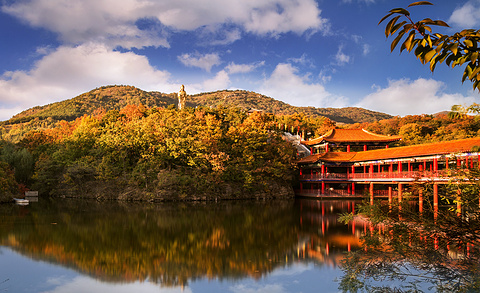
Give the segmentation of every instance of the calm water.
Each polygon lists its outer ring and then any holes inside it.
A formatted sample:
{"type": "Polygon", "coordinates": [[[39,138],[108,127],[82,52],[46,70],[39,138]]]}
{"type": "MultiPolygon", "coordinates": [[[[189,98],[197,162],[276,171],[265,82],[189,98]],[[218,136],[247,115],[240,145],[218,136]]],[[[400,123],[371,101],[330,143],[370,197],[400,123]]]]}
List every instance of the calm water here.
{"type": "Polygon", "coordinates": [[[215,203],[135,204],[73,200],[41,200],[24,207],[12,204],[0,205],[0,291],[11,292],[230,292],[238,293],[265,292],[339,292],[337,279],[343,274],[338,265],[345,252],[359,247],[359,237],[365,228],[363,224],[345,225],[337,222],[337,214],[353,210],[355,203],[348,201],[319,201],[306,199],[265,201],[236,201],[215,203]]]}

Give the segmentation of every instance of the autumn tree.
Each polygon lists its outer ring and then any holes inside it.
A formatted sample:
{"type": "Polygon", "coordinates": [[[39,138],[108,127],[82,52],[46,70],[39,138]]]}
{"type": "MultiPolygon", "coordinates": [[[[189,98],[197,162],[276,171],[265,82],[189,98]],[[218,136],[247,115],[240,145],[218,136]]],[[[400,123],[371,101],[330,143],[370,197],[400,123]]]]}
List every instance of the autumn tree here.
{"type": "MultiPolygon", "coordinates": [[[[434,20],[426,18],[416,22],[412,19],[409,10],[402,8],[396,8],[389,11],[389,13],[380,20],[379,24],[388,19],[390,19],[385,28],[385,33],[386,37],[394,36],[391,46],[391,52],[400,44],[400,52],[404,51],[413,52],[422,64],[429,64],[429,68],[433,72],[437,64],[445,62],[447,66],[453,67],[466,65],[462,77],[462,82],[468,79],[473,83],[473,88],[480,91],[480,61],[479,57],[480,47],[480,30],[470,29],[465,29],[450,35],[432,31],[432,26],[449,27],[447,23],[441,20],[434,20]]],[[[408,7],[433,4],[427,1],[421,1],[410,4],[408,7]]]]}

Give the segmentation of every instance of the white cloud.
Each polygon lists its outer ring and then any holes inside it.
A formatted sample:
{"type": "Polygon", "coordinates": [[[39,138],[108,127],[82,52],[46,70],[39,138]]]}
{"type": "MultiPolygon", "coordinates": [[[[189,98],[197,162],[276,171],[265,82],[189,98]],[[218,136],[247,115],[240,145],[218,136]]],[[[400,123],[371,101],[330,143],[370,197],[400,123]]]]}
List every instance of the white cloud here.
{"type": "Polygon", "coordinates": [[[269,78],[265,80],[259,91],[261,93],[275,98],[295,106],[335,107],[342,107],[346,105],[346,100],[342,97],[337,97],[326,91],[326,90],[321,84],[315,83],[310,83],[307,78],[297,75],[298,69],[289,64],[282,63],[277,65],[275,69],[269,78]]]}
{"type": "Polygon", "coordinates": [[[137,282],[126,284],[119,285],[100,282],[90,278],[79,276],[81,277],[76,277],[70,280],[63,278],[54,281],[56,282],[60,281],[60,284],[48,282],[51,284],[57,285],[54,289],[47,291],[43,291],[43,293],[57,293],[64,292],[79,293],[83,292],[100,293],[121,293],[128,292],[151,293],[155,292],[166,293],[178,293],[182,292],[187,293],[191,293],[192,291],[189,287],[183,288],[179,287],[161,288],[156,284],[145,282],[137,282]]]}
{"type": "Polygon", "coordinates": [[[183,64],[188,67],[197,67],[205,70],[210,73],[212,67],[221,64],[220,56],[218,54],[214,53],[207,54],[203,55],[198,53],[189,54],[188,53],[178,56],[178,60],[183,64]]]}
{"type": "Polygon", "coordinates": [[[377,88],[376,92],[369,95],[359,102],[356,106],[400,116],[418,114],[432,114],[450,109],[453,104],[470,104],[475,101],[475,97],[466,97],[460,94],[448,94],[443,92],[444,84],[436,80],[419,78],[419,79],[412,81],[408,79],[403,79],[390,81],[388,87],[384,88],[377,88]]]}
{"type": "Polygon", "coordinates": [[[319,10],[317,3],[312,0],[281,0],[277,1],[250,1],[250,3],[267,3],[248,11],[249,15],[241,20],[246,30],[255,34],[264,35],[270,34],[275,35],[292,31],[301,34],[309,30],[317,31],[321,31],[325,33],[329,33],[329,24],[327,20],[320,17],[321,10],[319,10]]]}
{"type": "Polygon", "coordinates": [[[480,20],[478,16],[480,15],[480,1],[476,0],[477,1],[470,1],[466,3],[461,7],[457,8],[452,14],[449,19],[449,24],[455,24],[463,28],[472,28],[477,26],[480,24],[480,20]]]}
{"type": "Polygon", "coordinates": [[[262,62],[257,62],[249,64],[235,64],[234,62],[230,62],[225,68],[226,71],[231,74],[243,73],[247,73],[251,72],[257,68],[265,65],[265,61],[260,61],[262,62]]]}
{"type": "Polygon", "coordinates": [[[227,72],[223,70],[221,70],[216,74],[214,78],[207,80],[206,80],[202,83],[201,90],[202,91],[204,92],[215,91],[228,88],[231,82],[230,81],[229,76],[227,72]]]}
{"type": "Polygon", "coordinates": [[[84,0],[80,1],[62,0],[27,0],[23,1],[13,1],[2,6],[2,11],[23,20],[32,26],[45,28],[58,34],[61,40],[71,44],[79,44],[92,41],[106,44],[113,48],[120,45],[125,48],[155,46],[169,47],[168,38],[169,32],[180,30],[192,31],[201,28],[211,29],[221,35],[222,39],[217,39],[217,44],[228,44],[240,38],[240,28],[247,32],[260,35],[276,35],[289,32],[300,34],[307,32],[318,31],[326,32],[328,28],[328,22],[320,16],[321,11],[314,0],[270,0],[266,1],[242,0],[167,0],[157,1],[135,0],[84,0]],[[225,34],[225,24],[236,27],[225,34]],[[139,21],[148,23],[148,26],[142,27],[138,24],[139,21]]]}
{"type": "Polygon", "coordinates": [[[351,57],[343,53],[343,46],[339,46],[338,50],[335,56],[336,64],[342,66],[349,63],[351,57]]]}
{"type": "Polygon", "coordinates": [[[180,85],[169,83],[170,76],[168,72],[157,70],[150,65],[146,57],[135,54],[131,52],[122,53],[109,50],[106,46],[97,44],[86,44],[78,47],[61,47],[37,61],[30,71],[16,71],[6,72],[0,79],[0,120],[7,119],[18,112],[18,108],[25,109],[37,105],[41,105],[70,98],[99,86],[115,84],[124,84],[133,85],[146,90],[177,91],[180,85]]]}
{"type": "Polygon", "coordinates": [[[245,284],[241,284],[230,287],[230,290],[235,293],[259,293],[263,292],[278,293],[282,293],[287,291],[281,285],[277,284],[258,285],[256,284],[251,286],[243,285],[245,284]]]}
{"type": "Polygon", "coordinates": [[[28,0],[26,1],[17,1],[10,5],[2,6],[2,11],[15,16],[35,27],[42,27],[59,34],[62,41],[69,43],[78,44],[91,41],[104,43],[112,47],[121,46],[126,48],[152,46],[161,46],[168,47],[168,43],[164,35],[154,29],[146,30],[139,29],[135,24],[138,20],[150,17],[149,2],[136,0],[85,0],[81,1],[59,0],[28,0]]]}

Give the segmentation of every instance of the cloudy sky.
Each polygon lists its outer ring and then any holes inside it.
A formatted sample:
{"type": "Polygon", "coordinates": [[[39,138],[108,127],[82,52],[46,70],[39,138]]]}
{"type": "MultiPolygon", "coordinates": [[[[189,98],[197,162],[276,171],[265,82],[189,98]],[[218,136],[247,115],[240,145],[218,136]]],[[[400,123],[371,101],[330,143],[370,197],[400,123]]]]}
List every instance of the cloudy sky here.
{"type": "MultiPolygon", "coordinates": [[[[240,89],[254,91],[297,106],[334,107],[357,106],[396,115],[431,113],[447,110],[454,104],[468,104],[480,101],[480,95],[473,91],[470,82],[461,83],[462,68],[452,69],[440,64],[434,74],[418,62],[413,54],[390,52],[390,40],[385,40],[384,25],[377,26],[378,22],[391,8],[404,7],[414,1],[392,0],[0,0],[0,120],[4,120],[25,109],[71,98],[100,86],[117,84],[132,85],[148,91],[177,92],[183,83],[188,94],[229,89],[240,89]]],[[[412,17],[416,19],[428,17],[447,21],[452,27],[441,32],[450,33],[466,28],[480,28],[480,0],[430,0],[436,5],[411,8],[412,17]]]]}

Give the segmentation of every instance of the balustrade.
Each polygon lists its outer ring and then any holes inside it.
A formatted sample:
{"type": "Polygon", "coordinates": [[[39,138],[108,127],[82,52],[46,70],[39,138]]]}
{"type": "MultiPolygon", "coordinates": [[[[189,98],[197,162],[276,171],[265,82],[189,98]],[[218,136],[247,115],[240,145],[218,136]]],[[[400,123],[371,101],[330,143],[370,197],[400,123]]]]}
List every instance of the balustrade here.
{"type": "Polygon", "coordinates": [[[370,173],[372,172],[364,173],[352,173],[348,174],[340,173],[327,173],[323,174],[319,173],[315,174],[305,174],[300,176],[300,180],[310,180],[333,179],[342,179],[346,180],[353,179],[400,179],[398,178],[407,179],[430,178],[440,178],[447,177],[447,170],[442,170],[440,171],[412,171],[392,172],[388,172],[370,173]]]}

